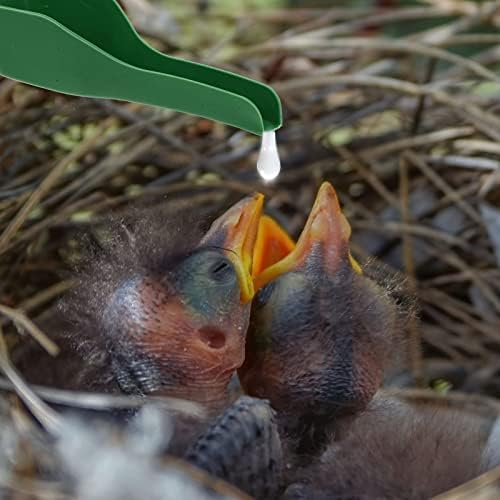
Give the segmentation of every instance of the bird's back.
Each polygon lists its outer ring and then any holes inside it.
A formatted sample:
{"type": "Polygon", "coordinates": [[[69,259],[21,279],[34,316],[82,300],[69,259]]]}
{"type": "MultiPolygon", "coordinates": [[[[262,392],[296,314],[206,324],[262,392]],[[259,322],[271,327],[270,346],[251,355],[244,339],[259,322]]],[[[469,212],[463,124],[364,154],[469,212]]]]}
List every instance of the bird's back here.
{"type": "Polygon", "coordinates": [[[299,473],[301,485],[290,489],[288,498],[315,498],[385,499],[400,498],[425,499],[448,490],[479,475],[486,469],[495,465],[494,460],[485,461],[486,443],[492,427],[492,419],[459,411],[451,408],[419,407],[398,400],[377,397],[365,412],[352,421],[346,421],[319,460],[299,473]]]}

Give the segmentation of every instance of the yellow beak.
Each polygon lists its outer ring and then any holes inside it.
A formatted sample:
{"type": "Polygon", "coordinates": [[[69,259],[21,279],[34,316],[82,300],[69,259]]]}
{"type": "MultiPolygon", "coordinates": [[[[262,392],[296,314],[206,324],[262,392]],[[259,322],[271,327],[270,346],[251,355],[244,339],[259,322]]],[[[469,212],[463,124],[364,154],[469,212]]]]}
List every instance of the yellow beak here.
{"type": "Polygon", "coordinates": [[[296,245],[282,229],[273,221],[274,227],[270,222],[264,233],[264,241],[257,244],[254,253],[257,257],[256,261],[258,265],[254,267],[254,288],[255,292],[281,275],[301,267],[312,253],[314,248],[320,245],[326,269],[332,272],[338,267],[340,261],[347,258],[355,272],[361,273],[361,267],[350,254],[348,244],[351,233],[350,225],[341,210],[337,196],[334,189],[330,183],[325,182],[321,186],[304,228],[296,245]],[[269,259],[260,256],[259,252],[264,252],[266,247],[279,248],[269,259]],[[270,242],[266,244],[266,238],[270,242]]]}

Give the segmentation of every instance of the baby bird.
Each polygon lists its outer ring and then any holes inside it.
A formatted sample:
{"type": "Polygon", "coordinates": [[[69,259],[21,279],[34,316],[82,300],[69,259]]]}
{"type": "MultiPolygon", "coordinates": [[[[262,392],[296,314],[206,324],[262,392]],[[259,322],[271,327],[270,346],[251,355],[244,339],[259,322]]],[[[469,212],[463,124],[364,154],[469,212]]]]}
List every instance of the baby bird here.
{"type": "MultiPolygon", "coordinates": [[[[498,455],[487,442],[492,424],[491,419],[467,415],[451,409],[416,407],[378,392],[386,372],[404,353],[404,314],[396,298],[398,290],[385,287],[362,270],[349,252],[350,226],[342,213],[333,187],[325,182],[320,189],[303,231],[295,247],[290,250],[283,244],[273,246],[283,251],[254,271],[254,286],[257,294],[254,300],[248,334],[245,362],[239,370],[240,382],[249,395],[269,399],[278,416],[287,467],[285,499],[346,499],[427,498],[453,487],[498,463],[498,455]]],[[[267,237],[287,242],[280,229],[267,237]]]]}
{"type": "MultiPolygon", "coordinates": [[[[254,300],[245,361],[239,372],[241,383],[248,394],[270,400],[272,405],[288,422],[288,432],[296,431],[304,437],[307,433],[323,430],[340,416],[357,412],[365,408],[381,384],[384,370],[394,351],[398,317],[397,310],[387,291],[362,274],[359,266],[350,254],[348,243],[351,228],[341,211],[335,192],[330,184],[324,183],[320,189],[303,231],[295,247],[282,259],[264,269],[254,279],[254,286],[258,293],[254,300]]],[[[279,232],[275,237],[282,240],[279,232]]]]}
{"type": "Polygon", "coordinates": [[[55,385],[66,388],[135,394],[164,395],[187,399],[201,404],[216,411],[228,403],[227,385],[244,358],[245,337],[248,324],[253,286],[251,276],[251,263],[264,196],[257,194],[244,198],[214,221],[207,233],[200,237],[189,222],[174,228],[160,217],[146,217],[135,222],[135,228],[119,223],[112,226],[113,239],[108,248],[94,253],[80,276],[77,288],[63,300],[55,315],[41,325],[44,331],[63,346],[60,361],[48,358],[46,363],[34,359],[42,352],[38,349],[33,357],[18,355],[20,368],[32,383],[55,385]]]}
{"type": "Polygon", "coordinates": [[[233,402],[228,390],[229,382],[243,362],[253,289],[251,274],[252,259],[263,205],[263,195],[255,194],[242,199],[214,221],[206,234],[199,236],[196,225],[182,217],[182,223],[174,225],[162,219],[157,212],[126,222],[118,221],[109,227],[113,242],[94,253],[80,276],[77,288],[62,301],[55,314],[41,324],[44,331],[62,346],[60,359],[42,358],[40,349],[30,347],[27,352],[17,352],[18,365],[30,382],[73,389],[175,397],[198,403],[206,410],[203,417],[173,413],[174,432],[167,451],[259,498],[274,498],[281,473],[281,446],[273,411],[267,402],[244,396],[233,402]]]}

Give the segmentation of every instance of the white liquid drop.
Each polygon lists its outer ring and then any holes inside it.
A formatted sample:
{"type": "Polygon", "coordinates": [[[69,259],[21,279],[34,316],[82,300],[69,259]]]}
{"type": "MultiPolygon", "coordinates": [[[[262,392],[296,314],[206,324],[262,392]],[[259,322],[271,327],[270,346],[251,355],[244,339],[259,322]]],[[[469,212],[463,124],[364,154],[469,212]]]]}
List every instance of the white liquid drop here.
{"type": "Polygon", "coordinates": [[[274,131],[265,131],[262,136],[261,148],[259,154],[257,162],[257,169],[260,175],[263,179],[268,181],[274,179],[279,175],[281,167],[276,141],[276,136],[274,131]]]}

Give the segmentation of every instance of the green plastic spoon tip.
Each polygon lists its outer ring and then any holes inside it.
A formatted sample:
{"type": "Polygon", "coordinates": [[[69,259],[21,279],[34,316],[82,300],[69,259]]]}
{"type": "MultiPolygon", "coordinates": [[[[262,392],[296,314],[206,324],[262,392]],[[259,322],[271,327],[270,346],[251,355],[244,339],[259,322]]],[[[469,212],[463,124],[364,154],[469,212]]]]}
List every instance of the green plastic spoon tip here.
{"type": "Polygon", "coordinates": [[[134,29],[116,0],[0,0],[0,75],[59,92],[73,95],[124,100],[159,106],[219,121],[259,135],[266,131],[275,130],[282,125],[282,115],[279,97],[271,87],[240,75],[201,64],[164,55],[144,42],[134,29]]]}

